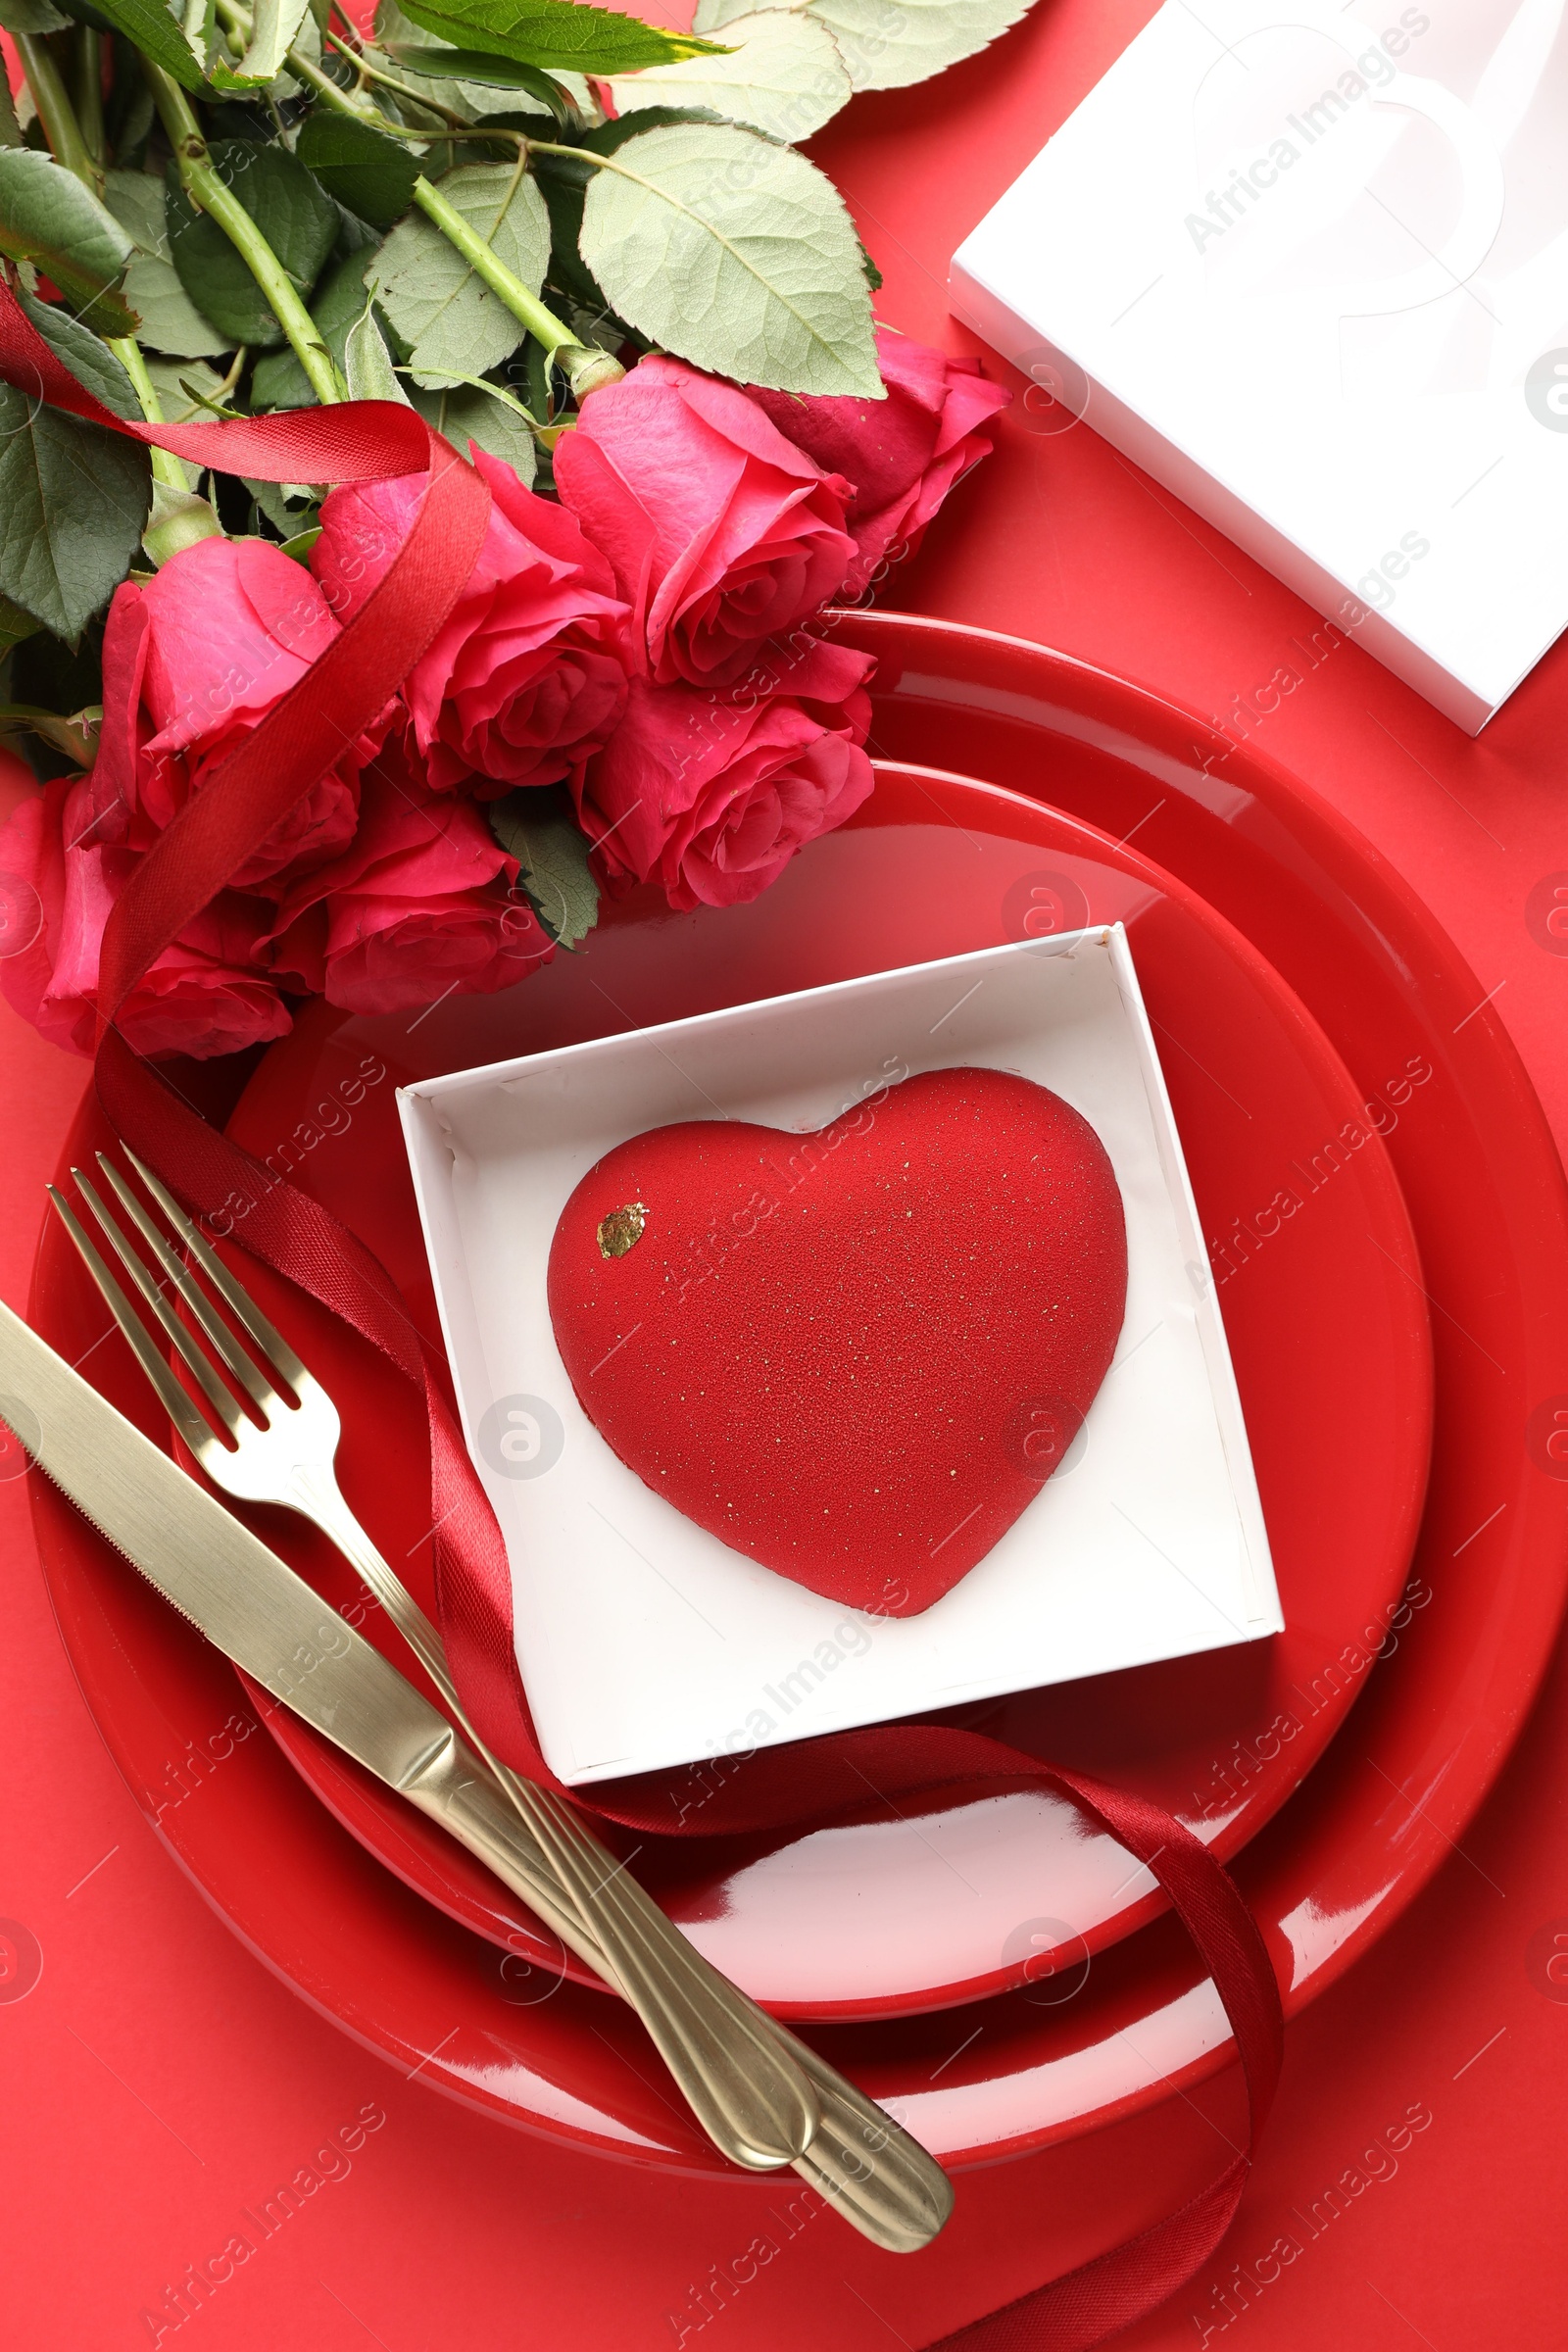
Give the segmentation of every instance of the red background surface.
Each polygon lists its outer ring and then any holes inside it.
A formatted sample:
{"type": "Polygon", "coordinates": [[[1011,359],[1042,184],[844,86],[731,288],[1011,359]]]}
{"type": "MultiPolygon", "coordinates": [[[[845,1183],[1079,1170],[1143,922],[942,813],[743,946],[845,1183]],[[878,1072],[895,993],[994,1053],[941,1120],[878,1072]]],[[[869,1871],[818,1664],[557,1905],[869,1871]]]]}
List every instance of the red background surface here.
{"type": "MultiPolygon", "coordinates": [[[[213,2352],[432,2352],[435,2347],[672,2347],[691,2287],[765,2230],[781,2251],[689,2344],[715,2352],[919,2345],[1107,2243],[1213,2172],[1238,2122],[1233,2083],[1223,2080],[1164,2121],[1147,2120],[960,2182],[956,2216],[938,2247],[913,2260],[878,2255],[825,2213],[789,2235],[778,2185],[679,2183],[578,2157],[473,2116],[361,2050],[262,1969],[172,1865],[110,1763],[72,1681],[36,1569],[22,1482],[0,1487],[0,1708],[6,1768],[0,1913],[37,1939],[43,1971],[25,1998],[0,2002],[6,2128],[0,2161],[0,2322],[13,2352],[106,2352],[154,2340],[141,2315],[368,2102],[387,2118],[349,2163],[164,2345],[199,2339],[213,2352]]],[[[1568,2282],[1558,2117],[1568,2078],[1568,1992],[1544,1974],[1553,1929],[1568,1935],[1568,1674],[1560,1653],[1524,1739],[1461,1848],[1379,1946],[1291,2031],[1282,2097],[1224,2260],[1122,2343],[1141,2352],[1223,2340],[1249,2346],[1459,2347],[1560,2339],[1568,2282]],[[1410,2106],[1433,2120],[1223,2330],[1211,2291],[1260,2256],[1410,2106]]],[[[886,600],[1051,642],[1221,717],[1269,678],[1310,617],[1292,596],[1086,429],[1013,408],[997,457],[967,484],[886,600]]],[[[1475,743],[1347,645],[1261,723],[1266,751],[1356,822],[1435,906],[1512,1029],[1562,1143],[1568,1139],[1568,966],[1531,913],[1532,891],[1568,863],[1560,747],[1568,724],[1568,647],[1559,648],[1475,743]]],[[[839,179],[887,279],[881,316],[953,350],[977,348],[947,318],[944,286],[951,250],[1152,12],[1136,0],[1046,0],[1000,48],[920,91],[859,98],[813,149],[839,179]]],[[[0,1172],[0,1293],[24,1304],[46,1176],[86,1073],[0,1010],[0,1095],[8,1108],[0,1172]]],[[[1157,812],[1138,845],[1161,857],[1157,812]]]]}

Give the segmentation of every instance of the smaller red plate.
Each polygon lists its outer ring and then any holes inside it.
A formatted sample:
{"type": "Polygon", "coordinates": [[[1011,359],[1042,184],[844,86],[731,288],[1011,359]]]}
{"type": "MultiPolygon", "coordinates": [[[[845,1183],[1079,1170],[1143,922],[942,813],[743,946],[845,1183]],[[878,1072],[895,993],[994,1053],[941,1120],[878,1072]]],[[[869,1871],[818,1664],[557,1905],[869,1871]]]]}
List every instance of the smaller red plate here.
{"type": "MultiPolygon", "coordinates": [[[[1016,1746],[1146,1792],[1229,1855],[1258,1830],[1310,1768],[1354,1696],[1360,1678],[1323,1663],[1377,1649],[1403,1584],[1427,1478],[1432,1354],[1417,1253],[1399,1190],[1360,1094],[1321,1031],[1258,954],[1179,882],[1086,825],[993,788],[915,769],[883,767],[874,801],[754,907],[672,923],[662,903],[622,901],[589,946],[502,999],[456,1001],[417,1022],[354,1020],[318,1005],[261,1066],[230,1125],[239,1140],[318,1197],[373,1246],[433,1332],[429,1280],[394,1109],[394,1083],[636,1025],[761,996],[1087,921],[1126,922],[1206,1232],[1211,1238],[1288,1628],[1284,1636],[956,1710],[1016,1746]]],[[[749,1838],[644,1842],[637,1873],[725,1973],[783,2014],[851,2018],[937,2008],[986,1994],[1122,1936],[1160,1906],[1146,1878],[1059,1793],[1000,1784],[994,1791],[749,1838]]],[[[402,1384],[327,1319],[247,1262],[245,1273],[341,1404],[344,1487],[392,1561],[429,1597],[428,1510],[421,1419],[402,1384]]],[[[272,1734],[338,1819],[411,1886],[526,1961],[558,1968],[560,1949],[480,1867],[288,1714],[267,1711],[272,1734]]],[[[268,1513],[265,1533],[334,1599],[354,1605],[351,1574],[302,1523],[268,1513]]],[[[406,1670],[408,1658],[372,1610],[364,1626],[406,1670]]]]}

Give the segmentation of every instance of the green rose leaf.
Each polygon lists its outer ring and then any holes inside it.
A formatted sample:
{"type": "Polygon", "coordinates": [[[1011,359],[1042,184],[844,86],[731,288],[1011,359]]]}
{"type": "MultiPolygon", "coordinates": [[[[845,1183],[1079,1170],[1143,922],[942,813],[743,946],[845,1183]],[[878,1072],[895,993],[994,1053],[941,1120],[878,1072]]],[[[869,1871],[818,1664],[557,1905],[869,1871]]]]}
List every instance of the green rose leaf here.
{"type": "Polygon", "coordinates": [[[212,87],[224,91],[245,91],[265,87],[275,79],[283,68],[285,53],[294,43],[309,6],[309,0],[249,0],[253,34],[240,61],[231,65],[220,51],[208,71],[212,87]]]}
{"type": "Polygon", "coordinates": [[[355,215],[380,228],[389,227],[409,210],[421,167],[410,151],[368,123],[319,108],[305,122],[295,147],[298,158],[333,197],[355,215]]]}
{"type": "Polygon", "coordinates": [[[107,36],[114,32],[115,26],[90,0],[62,0],[63,12],[71,22],[88,26],[107,36]]]}
{"type": "MultiPolygon", "coordinates": [[[[310,309],[320,338],[341,371],[349,333],[365,306],[364,276],[368,258],[361,250],[331,265],[310,309]]],[[[318,399],[293,349],[286,347],[273,351],[258,361],[252,374],[251,405],[254,412],[314,406],[318,399]]]]}
{"type": "Polygon", "coordinates": [[[9,653],[16,646],[37,633],[39,625],[35,619],[7,598],[0,596],[0,656],[9,653]]]}
{"type": "Polygon", "coordinates": [[[498,843],[520,862],[519,882],[549,936],[564,948],[571,949],[596,925],[599,912],[599,890],[588,864],[589,843],[575,821],[564,791],[534,787],[514,791],[489,804],[486,812],[498,843]]]}
{"type": "Polygon", "coordinates": [[[487,86],[526,91],[545,106],[559,122],[565,123],[571,113],[570,95],[555,80],[536,66],[472,50],[398,42],[388,44],[390,54],[408,71],[420,77],[452,78],[487,86]]]}
{"type": "Polygon", "coordinates": [[[702,368],[770,388],[807,393],[884,397],[858,235],[842,198],[827,177],[798,154],[740,127],[668,123],[628,138],[599,169],[584,201],[580,255],[616,313],[642,334],[702,368]]]}
{"type": "Polygon", "coordinates": [[[663,123],[716,121],[708,111],[664,107],[649,109],[573,133],[571,152],[557,154],[538,153],[532,161],[535,174],[546,200],[552,230],[552,251],[548,274],[550,283],[586,314],[610,321],[617,339],[629,331],[624,320],[614,319],[604,292],[584,263],[579,251],[584,198],[598,169],[591,158],[612,153],[629,138],[663,123]]]}
{"type": "Polygon", "coordinates": [[[124,296],[140,319],[137,338],[150,349],[188,359],[217,356],[228,348],[221,334],[201,316],[185,293],[172,262],[168,241],[164,179],[145,172],[116,170],[108,172],[104,200],[130,239],[133,250],[123,286],[124,296]]]}
{"type": "Polygon", "coordinates": [[[135,332],[137,317],[117,290],[132,255],[130,241],[115,216],[74,177],[45,155],[26,148],[0,148],[0,251],[13,259],[34,261],[65,296],[74,313],[89,325],[113,336],[135,332]]]}
{"type": "MultiPolygon", "coordinates": [[[[201,360],[148,359],[148,371],[158,394],[166,422],[198,422],[210,420],[212,413],[196,395],[201,393],[207,401],[221,405],[224,378],[201,360]]],[[[201,468],[187,466],[187,471],[194,476],[201,468]]]]}
{"type": "Polygon", "coordinates": [[[604,75],[712,53],[713,44],[692,36],[660,29],[634,18],[585,4],[585,0],[402,0],[403,14],[457,48],[466,47],[535,65],[604,75]]]}
{"type": "MultiPolygon", "coordinates": [[[[233,139],[215,142],[210,151],[213,165],[256,221],[306,302],[338,235],[339,218],[336,206],[302,164],[282,146],[233,139]]],[[[232,343],[270,350],[283,341],[283,331],[244,261],[216,222],[196,211],[179,185],[172,160],[168,169],[167,214],[170,251],[182,287],[199,312],[232,343]]]]}
{"type": "MultiPolygon", "coordinates": [[[[412,48],[421,50],[430,62],[416,71],[423,87],[418,94],[471,122],[505,108],[543,109],[543,102],[520,101],[517,85],[507,85],[509,96],[497,96],[497,84],[455,77],[449,61],[460,53],[446,42],[434,42],[397,6],[397,0],[377,0],[374,21],[375,45],[395,57],[412,48]]],[[[560,78],[579,86],[566,92],[581,113],[589,104],[587,85],[580,75],[569,74],[560,78]]],[[[487,63],[494,67],[499,61],[488,57],[487,63]]],[[[467,50],[469,58],[482,53],[467,50]]]]}
{"type": "Polygon", "coordinates": [[[342,367],[351,400],[384,400],[407,406],[412,403],[395,370],[391,355],[376,320],[371,303],[367,302],[345,338],[342,367]]]}
{"type": "MultiPolygon", "coordinates": [[[[422,214],[416,213],[391,231],[365,279],[377,281],[378,299],[393,330],[409,345],[416,381],[440,388],[443,380],[459,375],[481,376],[511,355],[526,330],[448,240],[422,214]]],[[[440,193],[531,294],[540,292],[549,252],[550,230],[544,200],[533,180],[506,164],[460,167],[439,181],[440,193]]]]}
{"type": "Polygon", "coordinates": [[[147,450],[129,439],[30,400],[10,386],[0,384],[0,593],[59,637],[73,643],[123,578],[137,554],[150,504],[151,474],[147,450]]]}
{"type": "Polygon", "coordinates": [[[808,137],[844,106],[852,95],[851,77],[831,32],[810,14],[779,8],[738,16],[727,28],[735,44],[731,55],[690,60],[624,77],[609,77],[617,113],[623,119],[639,108],[663,104],[705,110],[725,119],[755,127],[789,144],[808,137]]]}
{"type": "Polygon", "coordinates": [[[124,35],[136,48],[189,91],[201,91],[205,85],[204,68],[182,31],[178,21],[160,0],[97,0],[97,12],[106,23],[124,35]]]}
{"type": "MultiPolygon", "coordinates": [[[[983,49],[1022,18],[1032,0],[761,0],[761,6],[810,18],[825,27],[836,40],[857,90],[903,87],[927,79],[983,49]]],[[[759,0],[698,0],[695,27],[706,34],[727,29],[738,18],[759,5],[759,0]]]]}
{"type": "Polygon", "coordinates": [[[20,288],[18,299],[25,316],[73,375],[114,414],[130,420],[141,421],[144,415],[132,381],[119,359],[98,336],[59,307],[44,302],[20,288]]]}
{"type": "Polygon", "coordinates": [[[66,28],[71,20],[50,5],[50,0],[0,0],[0,27],[14,34],[19,33],[38,35],[66,28]]]}
{"type": "Polygon", "coordinates": [[[318,509],[318,498],[308,486],[279,484],[241,477],[261,513],[274,525],[284,543],[290,543],[315,524],[318,509]]]}
{"type": "Polygon", "coordinates": [[[494,387],[479,380],[449,386],[440,391],[416,389],[412,400],[417,411],[463,454],[471,442],[511,466],[525,485],[532,486],[537,470],[537,444],[531,426],[509,401],[500,397],[494,387]]]}

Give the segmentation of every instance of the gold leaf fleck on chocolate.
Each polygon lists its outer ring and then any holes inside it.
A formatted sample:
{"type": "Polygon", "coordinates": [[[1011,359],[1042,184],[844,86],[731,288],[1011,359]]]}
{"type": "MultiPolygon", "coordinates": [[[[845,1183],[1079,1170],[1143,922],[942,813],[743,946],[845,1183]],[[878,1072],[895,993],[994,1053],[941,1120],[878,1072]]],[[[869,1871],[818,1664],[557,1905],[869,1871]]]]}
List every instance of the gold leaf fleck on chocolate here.
{"type": "Polygon", "coordinates": [[[647,1218],[645,1203],[634,1201],[613,1210],[601,1221],[597,1230],[597,1239],[602,1257],[609,1259],[624,1256],[640,1239],[645,1229],[647,1218]]]}

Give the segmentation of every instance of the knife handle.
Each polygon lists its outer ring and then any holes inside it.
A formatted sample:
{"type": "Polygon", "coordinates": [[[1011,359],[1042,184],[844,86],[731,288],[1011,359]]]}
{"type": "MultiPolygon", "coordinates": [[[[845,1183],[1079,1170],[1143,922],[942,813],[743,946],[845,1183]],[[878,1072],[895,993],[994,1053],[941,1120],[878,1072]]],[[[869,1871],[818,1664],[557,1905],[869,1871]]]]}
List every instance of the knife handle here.
{"type": "Polygon", "coordinates": [[[955,2192],[952,2180],[935,2159],[883,2109],[773,2018],[770,2027],[816,2090],[823,2115],[816,2135],[793,2167],[862,2234],[890,2252],[916,2252],[936,2238],[954,2210],[955,2192]]]}
{"type": "Polygon", "coordinates": [[[466,1724],[439,1634],[350,1511],[329,1468],[296,1476],[290,1502],[317,1522],[361,1574],[446,1698],[478,1754],[459,1740],[439,1792],[405,1791],[487,1863],[571,1949],[638,2011],[715,2143],[735,2160],[761,2170],[789,2162],[860,2232],[890,2251],[914,2251],[937,2235],[953,2209],[953,2185],[936,2161],[884,2112],[704,1960],[627,1872],[608,1868],[610,1858],[570,1809],[492,1757],[466,1724]],[[710,2046],[717,2028],[754,2086],[739,2102],[711,2104],[717,2086],[693,2075],[692,2053],[710,2046]],[[760,2112],[758,2085],[771,2086],[771,2114],[760,2112]]]}
{"type": "MultiPolygon", "coordinates": [[[[749,2012],[756,2032],[765,2034],[798,2068],[816,2093],[821,2119],[809,2145],[788,2161],[858,2231],[889,2251],[914,2252],[935,2238],[954,2208],[953,2184],[936,2161],[877,2104],[714,1971],[717,1980],[749,2012]]],[[[572,1903],[548,1852],[510,1804],[488,1770],[454,1738],[454,1750],[441,1777],[405,1792],[491,1868],[612,1990],[624,1991],[611,1960],[572,1903]]]]}
{"type": "Polygon", "coordinates": [[[751,2169],[773,2169],[798,2158],[812,2141],[820,2122],[820,2105],[799,2063],[779,2043],[756,2006],[699,1954],[640,1886],[586,1830],[564,1803],[503,1768],[498,1777],[506,1793],[522,1812],[557,1880],[593,1935],[625,1993],[649,2027],[678,2081],[696,2051],[701,2060],[727,2053],[730,2083],[740,2083],[746,2102],[742,2110],[728,2107],[733,2143],[749,2148],[751,2169]],[[666,2050],[658,2028],[671,2018],[675,2028],[675,2056],[666,2050]]]}
{"type": "Polygon", "coordinates": [[[621,1925],[622,1904],[608,1854],[609,1885],[595,1887],[582,1870],[568,1876],[538,1815],[519,1816],[495,1781],[454,1730],[402,1786],[403,1794],[456,1836],[527,1901],[540,1878],[556,1878],[573,1911],[570,1931],[557,1929],[580,1955],[586,1922],[603,1923],[613,1979],[647,2028],[693,2112],[720,2150],[748,2170],[772,2170],[791,2162],[809,2144],[819,2121],[819,2103],[797,2063],[770,2034],[759,2034],[732,2002],[711,1998],[699,1955],[690,1951],[691,1970],[671,1966],[651,1937],[640,1936],[635,1921],[621,1925]]]}
{"type": "MultiPolygon", "coordinates": [[[[802,2068],[765,2030],[743,1996],[705,1963],[661,1910],[563,1803],[495,1760],[466,1719],[439,1632],[390,1568],[343,1499],[330,1464],[295,1465],[286,1498],[325,1532],[359,1572],[438,1689],[467,1739],[457,1780],[469,1767],[501,1793],[542,1853],[544,1874],[564,1884],[567,1899],[592,1928],[625,1999],[639,2015],[686,2100],[721,2152],[748,2170],[772,2170],[789,2163],[809,2144],[819,2122],[819,2102],[802,2068]]],[[[424,1792],[449,1809],[455,1801],[452,1770],[428,1767],[424,1792]]],[[[507,1878],[502,1858],[486,1853],[490,1866],[507,1878]]],[[[426,1803],[417,1787],[404,1790],[416,1803],[426,1803]]],[[[447,1810],[434,1815],[455,1827],[447,1810]]]]}

